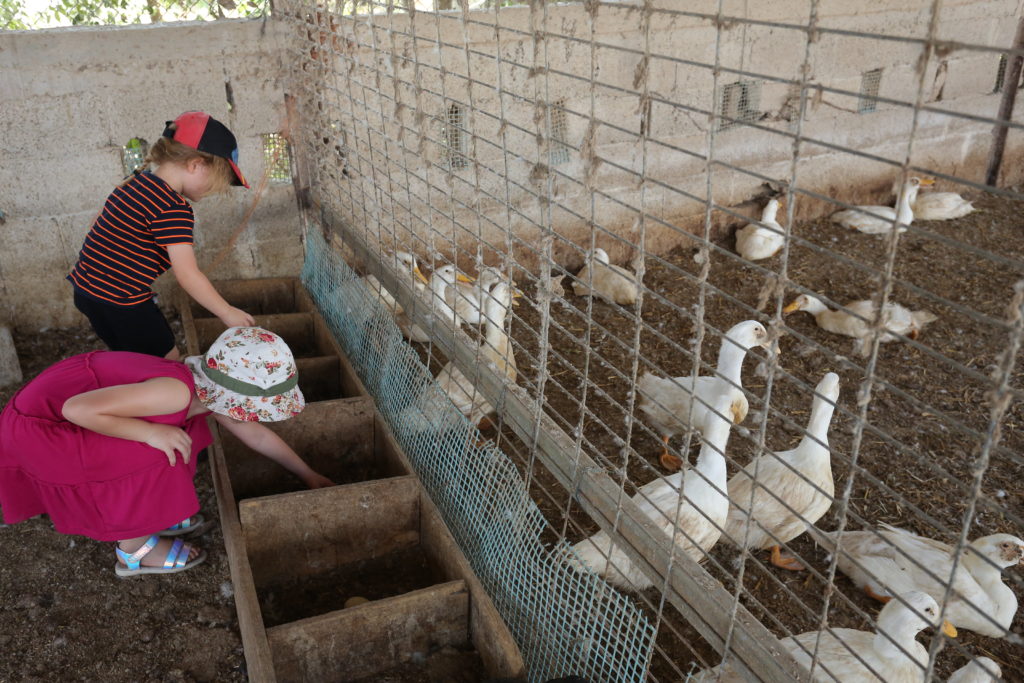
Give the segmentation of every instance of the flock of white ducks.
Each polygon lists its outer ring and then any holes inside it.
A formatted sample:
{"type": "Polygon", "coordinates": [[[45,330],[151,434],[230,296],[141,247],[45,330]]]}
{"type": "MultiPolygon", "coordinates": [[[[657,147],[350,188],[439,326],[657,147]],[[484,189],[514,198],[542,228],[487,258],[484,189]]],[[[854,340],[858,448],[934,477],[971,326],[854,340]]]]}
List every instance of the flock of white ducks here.
{"type": "MultiPolygon", "coordinates": [[[[642,486],[632,500],[694,560],[700,561],[719,538],[754,549],[771,550],[771,564],[794,572],[805,568],[798,560],[783,553],[780,547],[810,529],[816,542],[839,554],[838,567],[871,595],[888,603],[879,614],[876,633],[844,629],[808,633],[779,641],[805,667],[820,636],[816,680],[875,681],[873,671],[887,681],[923,681],[927,650],[914,639],[923,628],[942,625],[947,636],[956,636],[954,625],[994,637],[1004,637],[1017,609],[1016,596],[1002,580],[1001,570],[1022,562],[1024,540],[1003,533],[976,540],[963,553],[942,623],[939,610],[953,566],[952,547],[882,524],[882,531],[846,532],[837,552],[833,535],[812,526],[830,509],[835,491],[827,433],[839,395],[839,376],[828,372],[814,390],[810,419],[800,443],[791,450],[759,455],[727,482],[728,500],[721,496],[729,423],[740,424],[749,410],[742,384],[741,367],[748,348],[767,345],[767,331],[753,320],[733,326],[723,337],[715,376],[663,378],[647,372],[637,382],[638,407],[665,442],[660,463],[673,474],[642,486]],[[695,468],[680,475],[681,459],[668,453],[668,439],[690,430],[702,431],[702,448],[695,468]]],[[[865,206],[833,215],[835,222],[873,235],[906,228],[917,216],[927,220],[946,220],[968,214],[974,207],[954,193],[938,193],[923,203],[917,192],[932,181],[912,177],[902,188],[895,207],[865,206]]],[[[877,305],[869,300],[854,301],[833,312],[816,296],[800,295],[783,312],[808,311],[823,330],[855,339],[855,352],[866,355],[877,305]]],[[[635,590],[649,588],[652,583],[602,531],[573,546],[570,562],[587,567],[618,587],[635,590]]],[[[737,251],[748,260],[770,258],[784,246],[785,232],[776,219],[781,203],[775,198],[766,204],[760,220],[737,231],[737,251]]],[[[635,299],[635,290],[621,297],[611,285],[636,287],[630,271],[610,265],[604,252],[595,251],[577,279],[593,278],[594,294],[623,305],[635,299]],[[609,273],[602,289],[592,273],[598,267],[609,273]]],[[[880,343],[916,337],[938,316],[890,302],[882,308],[880,343]]],[[[1002,674],[996,662],[984,657],[972,660],[949,679],[957,682],[997,680],[1002,674]]],[[[585,296],[591,288],[574,281],[575,293],[585,296]]],[[[741,679],[716,669],[713,673],[728,681],[741,679]]]]}
{"type": "MultiPolygon", "coordinates": [[[[858,681],[872,679],[870,669],[889,681],[922,681],[927,652],[914,638],[924,628],[941,625],[939,608],[954,561],[950,546],[883,524],[876,530],[844,532],[837,549],[835,535],[812,526],[829,510],[835,492],[827,434],[839,393],[839,376],[829,372],[814,389],[809,422],[800,443],[791,450],[759,455],[727,482],[725,456],[732,424],[742,423],[749,409],[740,374],[747,351],[755,346],[770,347],[766,329],[754,320],[734,325],[723,337],[714,376],[663,378],[647,372],[637,382],[638,407],[666,443],[660,462],[671,474],[640,487],[632,500],[693,559],[700,562],[723,535],[732,544],[771,551],[770,563],[786,570],[804,570],[802,563],[782,552],[781,546],[809,530],[815,541],[838,556],[837,567],[873,597],[888,603],[878,616],[876,633],[844,629],[805,633],[779,642],[805,666],[820,634],[816,680],[858,681]],[[667,451],[670,438],[691,430],[701,433],[701,449],[695,466],[680,473],[682,461],[667,451]]],[[[425,279],[411,254],[397,254],[403,273],[418,291],[429,290],[433,314],[454,324],[485,325],[480,357],[514,383],[517,367],[505,323],[515,290],[495,269],[485,268],[475,282],[450,265],[441,266],[425,279]]],[[[944,615],[955,625],[994,637],[1005,636],[1018,607],[1015,595],[1002,581],[1001,570],[1022,562],[1024,540],[998,533],[975,540],[962,554],[944,615]]],[[[916,218],[938,220],[960,217],[973,210],[970,204],[952,192],[918,196],[919,189],[931,181],[911,177],[901,188],[895,207],[863,206],[833,214],[833,222],[873,235],[906,228],[916,218]]],[[[784,313],[809,312],[823,330],[855,339],[855,352],[866,353],[877,306],[870,300],[853,301],[833,312],[818,298],[805,293],[784,308],[784,313]]],[[[632,590],[649,588],[652,584],[603,530],[575,545],[569,555],[574,565],[591,569],[616,586],[632,590]]],[[[633,305],[640,286],[633,271],[611,264],[606,251],[594,248],[571,285],[578,296],[594,295],[620,305],[633,305]]],[[[776,220],[780,200],[770,199],[759,221],[737,231],[737,251],[749,261],[770,258],[784,246],[784,230],[776,220]]],[[[451,363],[438,374],[437,381],[459,410],[475,424],[494,411],[466,376],[451,363]]],[[[882,310],[880,342],[916,337],[937,316],[889,302],[882,310]]],[[[949,681],[992,681],[1002,674],[993,660],[979,657],[957,671],[949,681]]],[[[376,285],[383,301],[400,319],[402,309],[376,285]]],[[[722,674],[722,681],[740,680],[734,672],[714,670],[697,677],[722,674]]],[[[954,637],[955,629],[947,622],[943,632],[954,637]]]]}

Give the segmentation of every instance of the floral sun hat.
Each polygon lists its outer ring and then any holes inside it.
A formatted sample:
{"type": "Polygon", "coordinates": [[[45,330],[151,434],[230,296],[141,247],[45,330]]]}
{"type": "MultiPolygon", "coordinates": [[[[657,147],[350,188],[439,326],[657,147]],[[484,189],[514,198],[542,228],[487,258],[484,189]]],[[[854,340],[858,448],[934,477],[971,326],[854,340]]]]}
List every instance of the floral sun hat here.
{"type": "Polygon", "coordinates": [[[194,379],[197,397],[210,411],[242,421],[271,422],[285,420],[301,412],[305,406],[304,398],[297,384],[298,378],[296,365],[291,350],[279,336],[259,327],[232,327],[223,332],[210,347],[205,356],[188,356],[184,361],[191,371],[194,379]]]}

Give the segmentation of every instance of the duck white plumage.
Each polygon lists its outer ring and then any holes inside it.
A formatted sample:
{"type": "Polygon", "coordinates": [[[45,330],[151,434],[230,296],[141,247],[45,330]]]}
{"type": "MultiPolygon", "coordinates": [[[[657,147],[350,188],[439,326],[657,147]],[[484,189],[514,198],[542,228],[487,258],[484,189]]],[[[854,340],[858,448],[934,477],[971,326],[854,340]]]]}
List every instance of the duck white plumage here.
{"type": "MultiPolygon", "coordinates": [[[[652,481],[639,489],[632,499],[653,522],[672,537],[676,523],[681,530],[673,536],[678,547],[696,561],[703,560],[707,551],[718,541],[727,515],[729,502],[726,494],[726,466],[724,454],[729,438],[731,427],[729,419],[730,398],[724,395],[719,397],[712,410],[705,411],[702,448],[694,468],[652,481]]],[[[578,567],[581,563],[619,588],[642,590],[654,585],[611,540],[606,532],[601,531],[575,545],[569,561],[578,567]]]]}
{"type": "Polygon", "coordinates": [[[930,192],[921,194],[912,205],[915,218],[919,220],[949,220],[965,216],[975,211],[972,203],[955,192],[930,192]]]}
{"type": "Polygon", "coordinates": [[[447,301],[447,290],[455,286],[457,282],[473,282],[469,278],[462,274],[454,264],[448,264],[433,271],[429,279],[429,285],[431,296],[431,309],[433,314],[437,319],[450,321],[453,326],[458,326],[458,320],[455,310],[447,301]]]}
{"type": "MultiPolygon", "coordinates": [[[[512,288],[508,282],[497,282],[485,296],[485,338],[480,348],[480,358],[483,363],[492,363],[510,382],[515,382],[517,377],[517,368],[513,349],[505,328],[505,319],[511,305],[513,294],[512,288]]],[[[477,424],[485,417],[494,412],[494,408],[476,388],[474,384],[453,363],[449,363],[441,370],[436,379],[438,383],[458,409],[473,423],[477,424]]]]}
{"type": "Polygon", "coordinates": [[[638,295],[638,287],[634,273],[622,267],[611,264],[608,255],[603,249],[595,248],[591,253],[586,264],[576,275],[572,285],[574,293],[578,296],[586,296],[592,292],[603,299],[622,305],[634,305],[638,295]]]}
{"type": "Polygon", "coordinates": [[[698,376],[695,385],[693,376],[662,378],[647,372],[638,379],[636,387],[639,394],[638,408],[646,414],[650,422],[662,436],[665,447],[660,459],[663,466],[671,472],[680,468],[681,460],[668,452],[668,442],[671,437],[706,423],[707,407],[715,404],[720,396],[729,396],[728,413],[737,425],[744,420],[750,407],[742,388],[742,364],[748,350],[757,344],[767,348],[769,343],[767,332],[761,324],[752,320],[739,323],[728,330],[722,340],[714,376],[698,376]],[[699,400],[693,402],[694,394],[699,400]]]}
{"type": "Polygon", "coordinates": [[[774,198],[769,200],[762,212],[760,224],[752,223],[736,231],[736,244],[737,252],[744,258],[752,261],[770,258],[781,249],[785,241],[784,230],[776,219],[780,204],[778,199],[774,198]]]}
{"type": "MultiPolygon", "coordinates": [[[[943,633],[950,637],[956,637],[956,629],[947,621],[942,621],[936,601],[924,592],[910,591],[885,606],[878,615],[875,633],[847,628],[835,628],[821,632],[813,631],[780,640],[779,645],[790,653],[798,663],[810,671],[812,662],[812,655],[817,649],[817,662],[812,680],[831,683],[856,683],[879,680],[888,683],[923,683],[928,659],[928,650],[916,640],[917,633],[930,626],[942,626],[943,633]]],[[[727,666],[723,671],[720,667],[699,674],[691,680],[700,681],[721,681],[727,683],[740,683],[747,680],[727,666]]]]}
{"type": "Polygon", "coordinates": [[[842,210],[832,214],[831,219],[834,223],[868,234],[888,234],[892,229],[895,220],[899,232],[904,232],[914,219],[915,215],[912,206],[916,199],[921,186],[933,184],[934,180],[911,177],[904,184],[895,207],[867,205],[857,206],[852,209],[842,210]]]}
{"type": "MultiPolygon", "coordinates": [[[[368,275],[343,282],[329,294],[338,304],[350,323],[357,326],[368,323],[375,315],[373,307],[362,306],[359,302],[365,300],[367,291],[380,302],[381,306],[399,322],[404,315],[402,307],[392,295],[373,274],[368,275]]],[[[404,280],[414,293],[421,293],[425,288],[426,278],[419,269],[414,254],[400,251],[387,255],[387,260],[392,258],[397,262],[397,279],[404,280]]]]}
{"type": "MultiPolygon", "coordinates": [[[[971,202],[963,198],[960,194],[953,192],[923,192],[916,197],[911,206],[915,220],[949,220],[966,216],[975,210],[971,202]]],[[[893,193],[898,196],[899,192],[899,181],[897,177],[893,185],[893,193]]]]}
{"type": "MultiPolygon", "coordinates": [[[[923,590],[939,602],[943,599],[953,566],[953,548],[946,544],[882,523],[876,531],[847,531],[841,537],[837,566],[871,597],[884,601],[907,590],[923,590]],[[929,571],[941,580],[929,576],[929,571]]],[[[1018,601],[1012,589],[1002,582],[1001,570],[1021,563],[1024,556],[1024,541],[1008,534],[995,534],[976,539],[963,551],[953,582],[953,592],[946,607],[946,618],[959,627],[993,637],[1004,637],[1016,613],[1018,601]]],[[[808,530],[817,543],[831,553],[836,554],[836,534],[812,528],[808,530]]]]}
{"type": "Polygon", "coordinates": [[[997,663],[988,657],[977,657],[953,673],[948,680],[948,683],[998,683],[1002,675],[1001,669],[997,663]]]}
{"type": "Polygon", "coordinates": [[[794,558],[782,556],[780,545],[797,537],[806,530],[806,523],[813,523],[822,517],[832,505],[834,486],[828,442],[828,430],[839,393],[839,376],[831,371],[817,385],[812,402],[810,418],[804,435],[796,448],[778,453],[760,455],[730,479],[728,489],[731,504],[724,539],[742,545],[746,534],[746,547],[772,550],[771,563],[782,568],[799,571],[805,567],[794,558]],[[753,510],[749,533],[747,509],[753,510]],[[754,486],[755,471],[758,487],[754,486]]]}
{"type": "Polygon", "coordinates": [[[485,303],[491,288],[502,278],[500,272],[493,268],[488,267],[482,270],[475,282],[463,282],[457,281],[445,290],[445,302],[454,310],[459,323],[472,326],[481,324],[485,311],[485,303]]]}
{"type": "MultiPolygon", "coordinates": [[[[423,291],[428,281],[419,268],[416,256],[408,252],[398,251],[393,255],[398,265],[398,275],[408,280],[408,285],[416,291],[423,291]]],[[[402,307],[393,296],[379,281],[374,275],[369,274],[362,278],[367,287],[373,292],[378,295],[382,304],[395,315],[402,314],[402,307]]]]}
{"type": "MultiPolygon", "coordinates": [[[[854,350],[862,356],[866,356],[870,348],[871,324],[877,308],[872,300],[860,300],[845,304],[842,310],[832,311],[817,297],[805,294],[799,296],[783,309],[784,315],[801,310],[813,315],[818,326],[827,331],[856,339],[854,350]]],[[[898,334],[915,340],[925,325],[938,319],[937,315],[925,310],[913,311],[895,302],[887,302],[883,308],[882,325],[885,331],[880,335],[880,344],[898,340],[898,334]]]]}

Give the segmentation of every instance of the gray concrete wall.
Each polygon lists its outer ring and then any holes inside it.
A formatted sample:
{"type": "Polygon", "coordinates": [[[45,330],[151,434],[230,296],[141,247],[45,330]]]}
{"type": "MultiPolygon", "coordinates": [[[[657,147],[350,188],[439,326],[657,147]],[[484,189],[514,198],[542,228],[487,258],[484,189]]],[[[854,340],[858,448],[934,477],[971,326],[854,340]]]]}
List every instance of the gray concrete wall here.
{"type": "MultiPolygon", "coordinates": [[[[296,11],[289,64],[298,67],[292,77],[313,97],[306,107],[311,128],[309,142],[321,198],[390,241],[449,252],[456,241],[475,253],[479,237],[504,249],[506,228],[532,246],[548,224],[572,241],[589,244],[591,221],[635,243],[639,214],[647,214],[646,245],[654,253],[670,249],[702,225],[707,182],[706,156],[779,181],[790,178],[793,140],[773,132],[796,132],[799,91],[770,79],[799,79],[805,55],[806,30],[728,21],[720,30],[705,18],[654,14],[645,34],[638,2],[600,7],[593,19],[583,4],[549,5],[535,13],[527,7],[469,13],[465,24],[461,12],[330,19],[296,11]],[[761,131],[742,126],[716,132],[712,147],[709,116],[685,109],[712,110],[716,40],[721,68],[760,74],[748,77],[721,71],[719,86],[745,78],[760,81],[761,131]],[[550,180],[544,172],[545,112],[537,103],[564,101],[570,157],[550,180]],[[444,114],[453,101],[465,107],[472,164],[450,174],[445,169],[444,114]],[[325,129],[345,147],[349,176],[337,174],[342,161],[319,143],[325,129]],[[643,50],[652,54],[645,76],[650,108],[641,107],[643,50]],[[596,162],[592,194],[581,182],[589,153],[596,162]],[[642,167],[648,180],[641,199],[639,174],[642,167]],[[591,112],[598,126],[589,135],[591,112]]],[[[879,96],[912,102],[918,93],[917,66],[932,4],[929,0],[845,0],[819,3],[820,25],[918,41],[820,34],[809,50],[810,84],[859,92],[864,71],[883,68],[879,96]]],[[[902,163],[907,154],[914,113],[908,108],[881,102],[874,113],[857,113],[858,97],[812,90],[803,125],[803,136],[902,163]]],[[[942,50],[926,64],[923,103],[950,113],[995,117],[1000,96],[993,93],[999,54],[965,49],[942,50]]],[[[983,179],[992,125],[941,113],[924,113],[917,118],[911,162],[980,183],[983,179]]],[[[803,144],[796,179],[803,188],[846,201],[887,200],[896,168],[822,145],[803,144]]],[[[1008,48],[1022,9],[1022,0],[951,0],[942,4],[937,38],[1008,48]]],[[[806,26],[808,6],[805,0],[726,1],[724,14],[760,21],[806,26]]],[[[760,191],[761,179],[720,165],[713,168],[712,197],[723,206],[741,206],[760,191]]],[[[1001,184],[1024,180],[1024,136],[1011,132],[1001,184]]],[[[664,0],[658,6],[715,14],[719,3],[712,0],[682,3],[664,0]]],[[[830,209],[825,203],[803,199],[797,203],[798,216],[809,217],[830,209]]],[[[600,237],[620,260],[630,251],[600,237]]],[[[738,222],[724,213],[714,216],[717,226],[738,222]]],[[[1024,103],[1018,103],[1015,121],[1024,121],[1024,103]]],[[[522,247],[516,257],[530,262],[528,248],[522,247]]],[[[571,250],[555,257],[572,262],[571,250]]]]}
{"type": "MultiPolygon", "coordinates": [[[[7,217],[0,230],[0,320],[24,329],[74,324],[85,321],[72,306],[71,286],[63,279],[74,263],[92,219],[123,174],[120,148],[133,136],[156,141],[165,121],[188,109],[205,110],[228,125],[240,140],[240,166],[254,188],[233,188],[230,194],[196,203],[196,248],[200,267],[210,265],[239,226],[256,193],[256,185],[263,174],[261,134],[280,130],[284,112],[277,24],[242,20],[150,26],[58,29],[0,33],[0,208],[7,217]],[[234,102],[229,107],[228,85],[234,102]]],[[[213,278],[295,274],[301,267],[300,233],[291,183],[270,183],[247,226],[216,270],[206,272],[213,278]]],[[[169,273],[158,280],[157,293],[167,293],[174,277],[169,273]]]]}

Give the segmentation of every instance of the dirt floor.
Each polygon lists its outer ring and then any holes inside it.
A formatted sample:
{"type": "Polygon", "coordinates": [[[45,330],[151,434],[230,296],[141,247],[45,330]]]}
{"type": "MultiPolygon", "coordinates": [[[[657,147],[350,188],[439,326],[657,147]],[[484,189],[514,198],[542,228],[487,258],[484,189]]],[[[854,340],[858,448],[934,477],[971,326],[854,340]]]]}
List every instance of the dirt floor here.
{"type": "MultiPolygon", "coordinates": [[[[988,317],[970,316],[898,285],[892,298],[941,316],[919,338],[925,350],[898,343],[881,346],[852,485],[850,528],[885,520],[947,541],[952,538],[927,519],[956,532],[966,507],[972,466],[982,440],[964,430],[986,431],[990,414],[987,383],[1009,334],[990,322],[1005,320],[1013,284],[1024,277],[1024,203],[978,195],[979,212],[954,222],[919,224],[926,229],[1010,260],[1004,263],[913,232],[904,236],[894,274],[924,290],[988,317]]],[[[113,681],[245,681],[244,664],[220,530],[215,528],[199,540],[211,555],[204,568],[177,576],[119,580],[113,575],[113,545],[56,534],[44,517],[0,529],[5,560],[0,571],[0,681],[98,680],[113,681]]],[[[566,279],[566,304],[555,303],[545,398],[552,415],[570,435],[580,431],[587,452],[614,472],[625,471],[627,495],[662,473],[657,461],[660,443],[638,411],[631,415],[629,388],[637,333],[634,310],[593,301],[593,327],[586,326],[588,299],[573,296],[566,279]]],[[[769,448],[781,450],[794,446],[809,411],[809,391],[826,371],[837,371],[842,380],[840,406],[830,432],[837,492],[850,482],[857,394],[866,376],[850,339],[824,334],[807,314],[796,313],[779,341],[781,370],[774,378],[765,440],[769,448]]],[[[640,341],[643,356],[658,367],[681,376],[691,371],[686,351],[697,330],[689,316],[700,293],[692,248],[679,248],[662,259],[648,259],[640,341]]],[[[840,302],[867,297],[875,284],[854,265],[884,266],[886,238],[847,232],[820,220],[799,226],[795,234],[830,251],[828,255],[794,243],[788,262],[788,279],[840,302]]],[[[823,584],[811,574],[767,569],[753,558],[746,561],[742,602],[777,635],[816,629],[824,597],[823,584]]],[[[724,293],[708,293],[703,362],[714,365],[720,332],[742,319],[757,317],[749,308],[775,309],[772,278],[734,258],[731,238],[712,254],[707,281],[724,293]]],[[[1023,536],[1018,521],[1024,508],[1022,407],[1015,401],[1004,418],[1000,447],[992,450],[972,537],[1001,530],[1023,536]]],[[[550,523],[549,539],[575,542],[598,530],[508,429],[501,430],[501,444],[530,476],[531,492],[550,523]]],[[[693,668],[717,663],[717,656],[669,606],[662,613],[651,680],[677,681],[693,668]]],[[[26,381],[56,360],[100,346],[86,329],[15,335],[26,381]]],[[[766,382],[757,370],[766,355],[755,350],[744,365],[744,386],[753,393],[747,436],[736,429],[729,446],[730,473],[754,451],[766,382]]],[[[530,306],[532,286],[512,325],[523,386],[531,386],[537,376],[539,312],[530,306]]],[[[873,617],[879,607],[840,576],[828,612],[830,625],[869,628],[853,607],[873,617]]],[[[958,645],[970,654],[991,656],[1012,677],[1024,667],[1022,648],[961,630],[958,645]]],[[[735,550],[720,543],[705,566],[730,590],[735,590],[735,550]]],[[[196,482],[205,515],[216,517],[216,508],[207,465],[201,462],[196,482]]],[[[802,536],[790,545],[818,570],[826,570],[825,554],[802,536]]],[[[963,663],[965,654],[949,644],[938,662],[943,677],[963,663]]],[[[636,597],[657,620],[659,597],[653,589],[636,597]]],[[[1022,597],[1020,570],[1009,570],[1009,582],[1022,597]]],[[[1015,390],[1024,387],[1019,363],[1011,381],[1015,390]]],[[[824,528],[835,528],[835,510],[818,522],[824,528]]],[[[761,265],[778,273],[781,261],[777,256],[761,265]]],[[[0,403],[5,403],[18,387],[0,389],[0,403]]],[[[1021,632],[1023,618],[1019,613],[1012,630],[1021,632]]],[[[798,292],[786,290],[787,303],[798,292]]]]}

